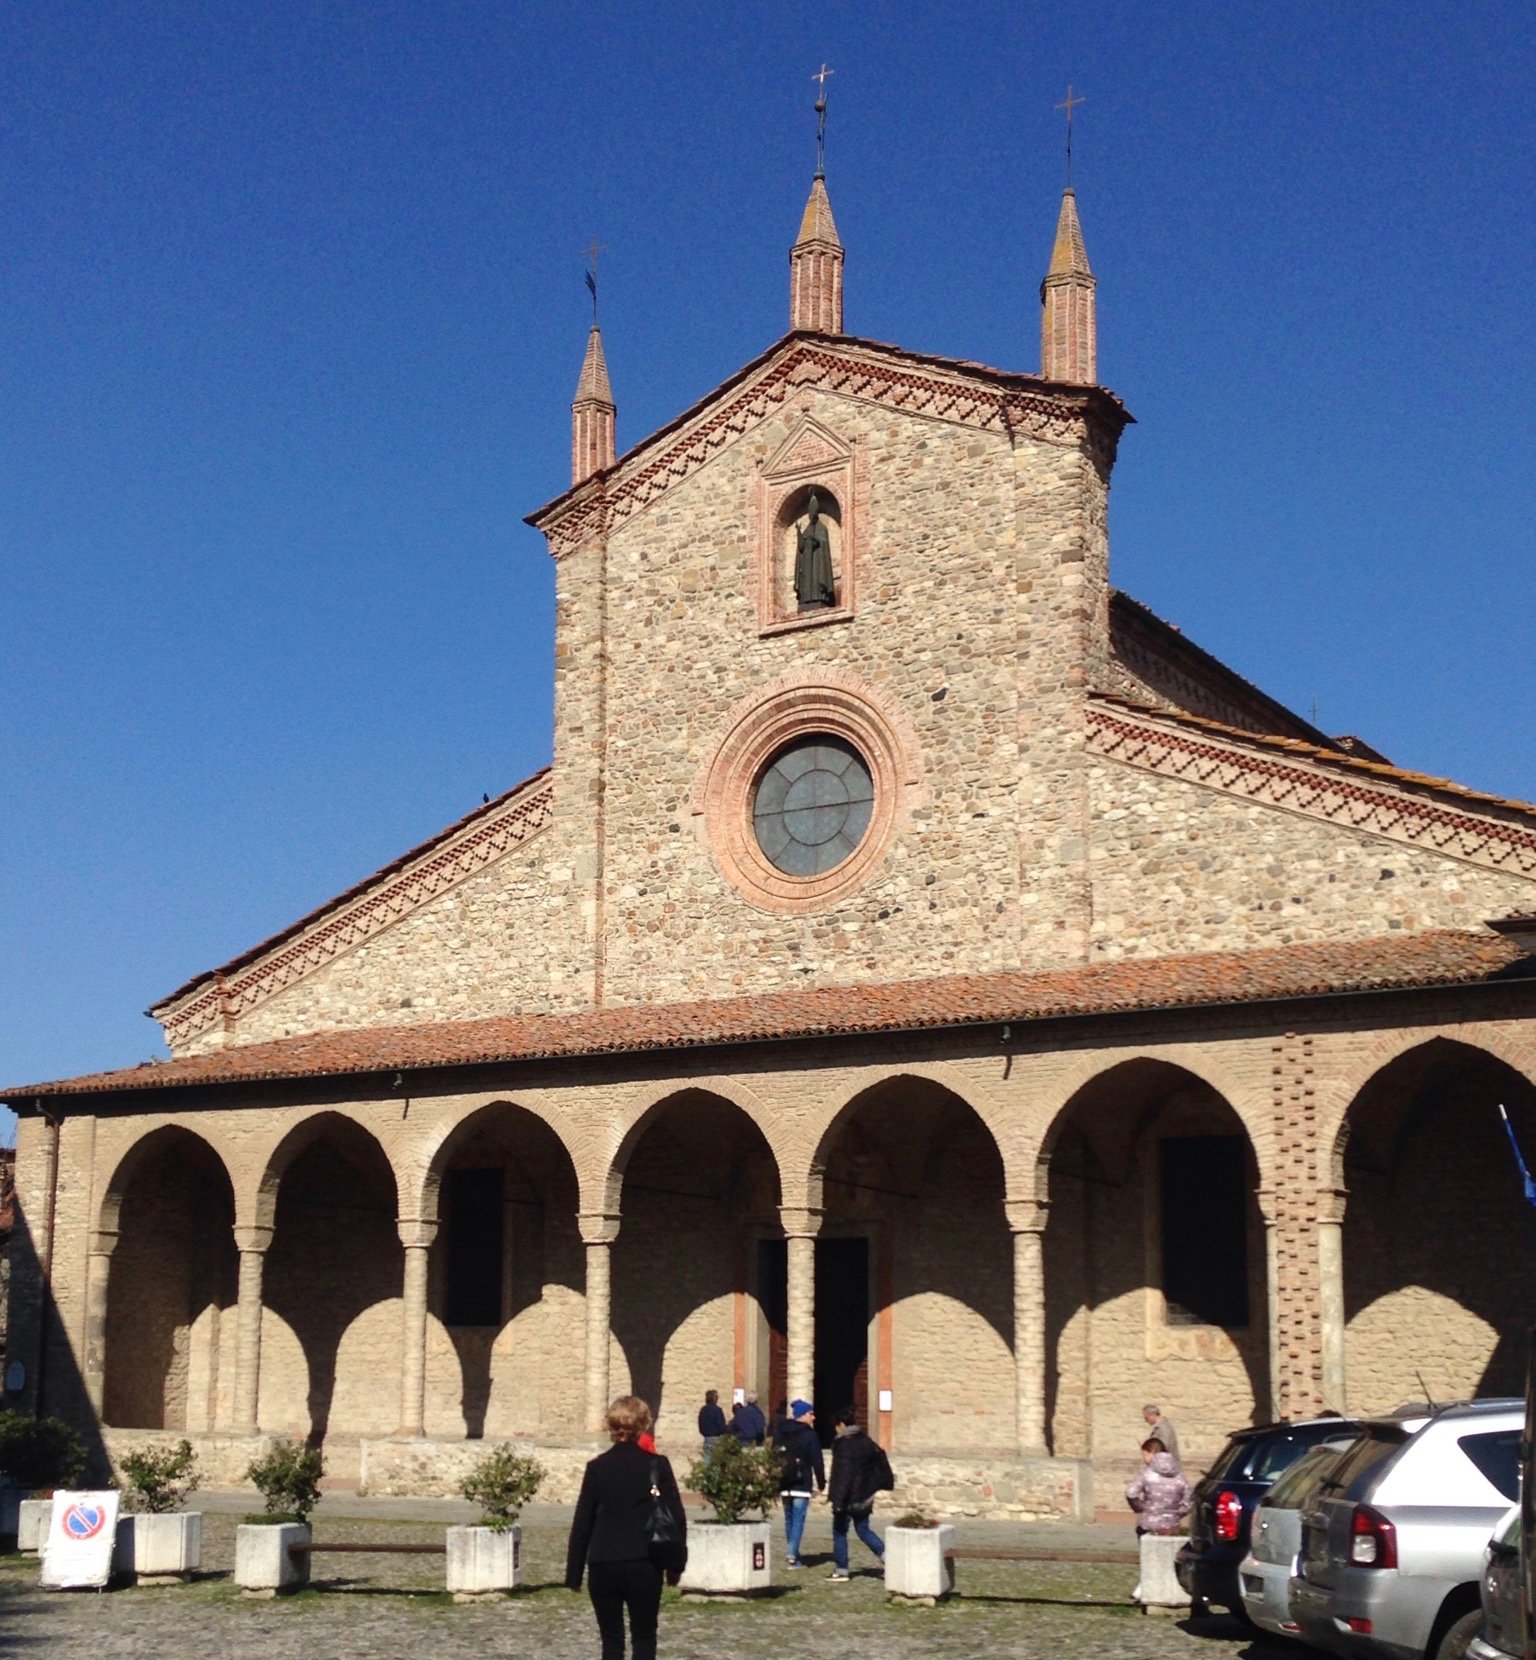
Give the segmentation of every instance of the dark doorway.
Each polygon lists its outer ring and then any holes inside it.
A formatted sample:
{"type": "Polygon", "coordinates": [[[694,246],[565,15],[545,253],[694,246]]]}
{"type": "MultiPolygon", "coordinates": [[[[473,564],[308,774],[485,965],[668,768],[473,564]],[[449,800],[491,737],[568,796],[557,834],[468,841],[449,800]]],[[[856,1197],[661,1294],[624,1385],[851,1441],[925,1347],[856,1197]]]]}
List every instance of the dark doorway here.
{"type": "Polygon", "coordinates": [[[817,1429],[824,1444],[830,1444],[834,1434],[836,1414],[851,1402],[861,1425],[868,1425],[868,1326],[870,1318],[869,1241],[866,1237],[836,1237],[817,1240],[815,1263],[815,1358],[814,1401],[817,1411],[817,1429]]]}

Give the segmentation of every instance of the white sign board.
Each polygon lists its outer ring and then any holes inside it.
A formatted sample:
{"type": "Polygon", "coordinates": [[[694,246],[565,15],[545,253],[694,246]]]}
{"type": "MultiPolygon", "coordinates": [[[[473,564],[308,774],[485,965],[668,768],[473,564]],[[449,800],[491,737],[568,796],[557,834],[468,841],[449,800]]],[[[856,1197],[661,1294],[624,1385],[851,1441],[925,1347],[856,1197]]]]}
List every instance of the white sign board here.
{"type": "Polygon", "coordinates": [[[889,1413],[893,1411],[893,1391],[889,1389],[880,1389],[878,1393],[878,1410],[882,1413],[889,1413]]]}
{"type": "Polygon", "coordinates": [[[102,1588],[109,1582],[115,1542],[120,1496],[117,1491],[77,1492],[59,1490],[54,1494],[49,1529],[43,1553],[39,1583],[47,1589],[102,1588]]]}

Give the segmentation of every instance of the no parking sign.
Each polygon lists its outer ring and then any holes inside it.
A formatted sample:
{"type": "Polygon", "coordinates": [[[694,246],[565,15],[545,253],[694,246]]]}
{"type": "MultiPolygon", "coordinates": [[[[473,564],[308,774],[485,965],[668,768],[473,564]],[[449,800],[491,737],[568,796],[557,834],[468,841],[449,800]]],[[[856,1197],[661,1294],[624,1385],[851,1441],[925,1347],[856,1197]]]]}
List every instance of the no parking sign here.
{"type": "Polygon", "coordinates": [[[41,1563],[39,1582],[45,1588],[104,1588],[110,1576],[118,1516],[119,1493],[111,1490],[96,1492],[57,1491],[54,1496],[49,1529],[41,1563]]]}

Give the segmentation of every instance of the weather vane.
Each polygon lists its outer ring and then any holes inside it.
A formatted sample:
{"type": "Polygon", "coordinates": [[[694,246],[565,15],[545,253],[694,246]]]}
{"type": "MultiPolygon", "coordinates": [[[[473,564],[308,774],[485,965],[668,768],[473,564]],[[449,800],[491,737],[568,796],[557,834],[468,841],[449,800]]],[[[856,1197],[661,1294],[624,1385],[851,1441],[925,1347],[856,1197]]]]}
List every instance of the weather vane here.
{"type": "Polygon", "coordinates": [[[598,255],[608,249],[597,244],[594,236],[588,247],[583,250],[588,262],[588,268],[585,274],[585,282],[592,296],[593,326],[597,326],[598,316],[598,300],[597,281],[598,255]]]}
{"type": "Polygon", "coordinates": [[[1074,108],[1087,100],[1081,97],[1074,97],[1073,88],[1069,82],[1066,99],[1054,107],[1066,111],[1066,177],[1068,189],[1072,184],[1072,133],[1074,108]]]}
{"type": "Polygon", "coordinates": [[[819,89],[815,107],[818,119],[817,142],[817,162],[816,177],[821,178],[825,177],[825,135],[827,104],[825,82],[835,71],[828,67],[823,60],[821,67],[811,78],[818,82],[819,89]]]}

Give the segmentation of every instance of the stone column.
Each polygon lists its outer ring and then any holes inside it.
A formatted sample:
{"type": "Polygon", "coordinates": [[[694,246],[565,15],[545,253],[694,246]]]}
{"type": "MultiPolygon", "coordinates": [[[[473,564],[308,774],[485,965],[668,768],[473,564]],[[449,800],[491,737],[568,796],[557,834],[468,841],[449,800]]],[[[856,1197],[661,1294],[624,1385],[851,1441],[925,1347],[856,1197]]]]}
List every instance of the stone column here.
{"type": "Polygon", "coordinates": [[[436,1219],[398,1218],[397,1228],[404,1252],[402,1311],[402,1368],[399,1436],[417,1439],[424,1435],[426,1372],[426,1345],[430,1249],[439,1228],[436,1219]]]}
{"type": "Polygon", "coordinates": [[[235,1228],[235,1241],[239,1256],[237,1307],[237,1354],[232,1428],[235,1434],[254,1435],[257,1431],[262,1313],[262,1287],[265,1253],[272,1240],[273,1228],[259,1225],[235,1228]]]}
{"type": "Polygon", "coordinates": [[[787,1398],[814,1400],[815,1354],[815,1241],[823,1218],[820,1211],[780,1208],[780,1220],[786,1237],[787,1257],[786,1346],[787,1398]]]}
{"type": "Polygon", "coordinates": [[[87,1264],[84,1362],[84,1380],[89,1403],[98,1421],[102,1421],[106,1362],[106,1339],[111,1261],[119,1236],[116,1230],[99,1230],[90,1235],[87,1264]]]}
{"type": "Polygon", "coordinates": [[[1343,1190],[1329,1190],[1318,1195],[1317,1246],[1320,1302],[1322,1406],[1342,1414],[1347,1412],[1347,1380],[1345,1350],[1346,1320],[1344,1286],[1343,1225],[1347,1195],[1343,1190]]]}
{"type": "Polygon", "coordinates": [[[604,1428],[610,1385],[609,1373],[611,1289],[611,1248],[619,1230],[620,1216],[600,1213],[582,1213],[577,1218],[586,1250],[585,1305],[586,1309],[585,1404],[586,1429],[591,1433],[600,1434],[604,1428]]]}
{"type": "Polygon", "coordinates": [[[1017,1448],[1021,1455],[1044,1456],[1047,1444],[1046,1399],[1046,1324],[1043,1243],[1048,1207],[1047,1201],[1014,1201],[1005,1206],[1013,1241],[1013,1270],[1014,1350],[1017,1448]]]}

